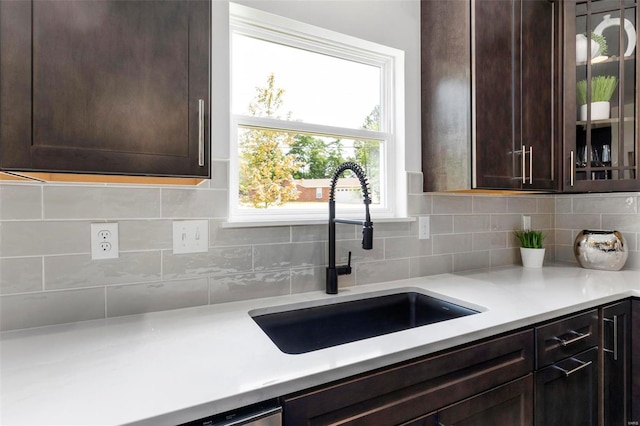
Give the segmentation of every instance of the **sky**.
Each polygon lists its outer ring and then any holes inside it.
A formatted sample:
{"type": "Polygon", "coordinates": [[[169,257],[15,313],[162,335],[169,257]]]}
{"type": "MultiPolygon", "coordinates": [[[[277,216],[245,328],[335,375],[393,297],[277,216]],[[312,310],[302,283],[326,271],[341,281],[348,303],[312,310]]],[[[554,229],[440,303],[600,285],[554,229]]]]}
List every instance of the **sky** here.
{"type": "Polygon", "coordinates": [[[269,73],[274,73],[276,87],[285,89],[283,112],[292,112],[294,120],[340,127],[361,128],[365,119],[380,102],[380,68],[260,40],[240,35],[234,33],[232,48],[232,110],[234,114],[246,114],[248,106],[255,96],[257,87],[265,87],[269,73]]]}

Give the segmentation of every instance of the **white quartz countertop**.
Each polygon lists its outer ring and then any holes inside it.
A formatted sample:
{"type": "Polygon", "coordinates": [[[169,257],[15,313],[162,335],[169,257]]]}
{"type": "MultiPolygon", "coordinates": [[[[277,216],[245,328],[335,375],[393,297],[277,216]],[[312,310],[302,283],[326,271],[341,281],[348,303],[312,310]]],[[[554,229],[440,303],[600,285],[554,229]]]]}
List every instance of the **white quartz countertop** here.
{"type": "Polygon", "coordinates": [[[342,289],[336,297],[317,292],[216,305],[0,333],[0,425],[64,425],[177,424],[233,409],[369,370],[455,346],[631,296],[640,296],[640,271],[611,272],[587,270],[574,266],[555,265],[536,270],[517,266],[464,273],[448,274],[342,289]],[[362,293],[409,288],[482,311],[478,314],[298,355],[283,354],[248,315],[251,310],[291,304],[323,303],[331,299],[353,298],[362,293]]]}

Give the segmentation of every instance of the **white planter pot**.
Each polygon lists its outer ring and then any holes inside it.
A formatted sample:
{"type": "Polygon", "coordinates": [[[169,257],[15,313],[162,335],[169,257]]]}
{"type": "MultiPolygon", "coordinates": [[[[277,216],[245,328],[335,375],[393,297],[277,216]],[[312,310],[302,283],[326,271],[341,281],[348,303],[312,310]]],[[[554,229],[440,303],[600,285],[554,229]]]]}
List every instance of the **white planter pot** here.
{"type": "Polygon", "coordinates": [[[530,248],[520,248],[522,263],[525,268],[541,268],[543,264],[545,252],[545,248],[538,249],[530,248]]]}
{"type": "MultiPolygon", "coordinates": [[[[601,101],[591,103],[591,120],[599,120],[606,119],[610,118],[610,102],[601,101]]],[[[580,121],[587,121],[587,105],[585,104],[580,106],[580,121]]]]}

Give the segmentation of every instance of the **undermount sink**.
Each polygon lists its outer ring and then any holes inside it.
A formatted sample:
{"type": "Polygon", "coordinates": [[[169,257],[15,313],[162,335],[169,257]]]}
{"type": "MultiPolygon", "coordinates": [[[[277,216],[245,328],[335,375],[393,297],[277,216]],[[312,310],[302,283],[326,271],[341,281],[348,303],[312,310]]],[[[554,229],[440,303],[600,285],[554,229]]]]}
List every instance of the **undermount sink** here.
{"type": "Polygon", "coordinates": [[[263,310],[249,312],[252,318],[270,338],[282,352],[289,354],[299,354],[421,326],[479,313],[480,312],[413,291],[405,291],[398,293],[381,295],[325,305],[300,308],[265,314],[263,310]]]}

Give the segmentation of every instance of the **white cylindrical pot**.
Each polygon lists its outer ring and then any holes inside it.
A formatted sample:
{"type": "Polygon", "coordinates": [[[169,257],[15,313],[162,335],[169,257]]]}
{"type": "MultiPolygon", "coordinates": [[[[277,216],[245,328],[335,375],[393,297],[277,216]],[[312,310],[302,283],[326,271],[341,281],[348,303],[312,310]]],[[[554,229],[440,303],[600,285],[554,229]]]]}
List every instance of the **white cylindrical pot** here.
{"type": "MultiPolygon", "coordinates": [[[[600,101],[591,103],[591,120],[599,120],[606,119],[610,118],[610,102],[606,101],[600,101]]],[[[580,121],[587,121],[587,105],[585,104],[580,106],[580,121]]]]}
{"type": "Polygon", "coordinates": [[[521,246],[520,251],[521,255],[522,263],[525,268],[541,268],[543,264],[545,252],[545,248],[538,248],[540,249],[532,248],[522,248],[521,246]]]}

